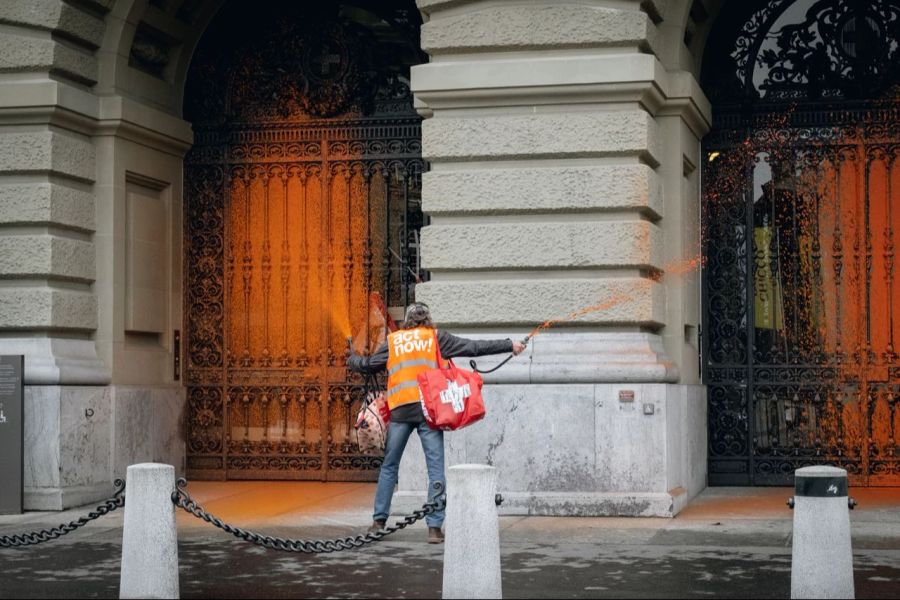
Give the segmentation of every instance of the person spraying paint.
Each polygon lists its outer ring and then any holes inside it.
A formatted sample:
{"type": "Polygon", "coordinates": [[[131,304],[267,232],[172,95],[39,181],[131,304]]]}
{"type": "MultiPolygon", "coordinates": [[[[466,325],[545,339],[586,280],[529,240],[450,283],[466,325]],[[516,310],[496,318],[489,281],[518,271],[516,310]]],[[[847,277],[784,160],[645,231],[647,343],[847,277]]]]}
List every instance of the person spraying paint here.
{"type": "MultiPolygon", "coordinates": [[[[374,501],[374,517],[368,532],[377,532],[385,526],[398,476],[400,461],[412,432],[417,431],[424,452],[429,479],[429,501],[433,500],[434,482],[445,483],[443,431],[431,429],[426,423],[419,399],[417,377],[420,372],[437,367],[436,356],[437,344],[444,359],[465,356],[473,357],[510,352],[515,356],[525,350],[525,343],[509,340],[475,340],[458,337],[434,327],[429,307],[423,303],[413,303],[407,308],[403,325],[399,330],[389,334],[386,341],[376,352],[369,356],[357,354],[348,338],[348,368],[363,373],[373,374],[388,369],[387,399],[390,415],[385,450],[374,501]]],[[[429,543],[440,543],[443,539],[442,527],[445,511],[438,511],[426,517],[429,543]]]]}

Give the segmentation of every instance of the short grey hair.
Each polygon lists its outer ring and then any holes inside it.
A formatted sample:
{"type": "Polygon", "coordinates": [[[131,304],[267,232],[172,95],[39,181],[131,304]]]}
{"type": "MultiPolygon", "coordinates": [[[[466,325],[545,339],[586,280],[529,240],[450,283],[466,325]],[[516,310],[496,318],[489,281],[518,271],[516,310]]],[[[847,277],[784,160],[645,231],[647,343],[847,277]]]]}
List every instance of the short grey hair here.
{"type": "Polygon", "coordinates": [[[416,302],[409,305],[406,310],[405,316],[404,329],[410,329],[418,327],[434,327],[429,307],[425,304],[420,302],[416,302]]]}

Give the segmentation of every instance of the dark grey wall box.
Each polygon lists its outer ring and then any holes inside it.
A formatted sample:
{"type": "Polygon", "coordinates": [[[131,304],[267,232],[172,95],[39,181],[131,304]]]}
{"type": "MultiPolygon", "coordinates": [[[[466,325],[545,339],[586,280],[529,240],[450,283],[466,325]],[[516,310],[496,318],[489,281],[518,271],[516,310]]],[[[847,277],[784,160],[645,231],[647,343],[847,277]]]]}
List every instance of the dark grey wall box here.
{"type": "Polygon", "coordinates": [[[24,433],[23,378],[24,356],[0,356],[0,483],[0,514],[18,514],[22,512],[23,500],[23,437],[24,433]]]}

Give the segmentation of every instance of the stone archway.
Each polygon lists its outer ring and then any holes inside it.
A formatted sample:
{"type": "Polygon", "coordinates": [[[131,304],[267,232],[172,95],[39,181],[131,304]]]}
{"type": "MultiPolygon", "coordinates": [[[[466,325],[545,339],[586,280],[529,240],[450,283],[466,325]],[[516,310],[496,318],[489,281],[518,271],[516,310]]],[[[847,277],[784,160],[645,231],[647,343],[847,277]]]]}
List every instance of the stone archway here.
{"type": "Polygon", "coordinates": [[[342,360],[347,337],[353,335],[358,348],[374,349],[383,339],[388,307],[400,308],[411,300],[416,282],[425,278],[418,266],[418,231],[422,224],[420,189],[422,172],[420,118],[413,110],[408,67],[423,59],[417,45],[418,17],[414,4],[351,3],[283,8],[275,25],[263,10],[251,17],[237,4],[224,7],[207,31],[190,66],[184,116],[194,124],[195,144],[185,160],[185,363],[188,390],[188,473],[195,477],[350,480],[375,478],[381,458],[360,453],[352,425],[365,392],[363,380],[347,373],[342,360]]]}

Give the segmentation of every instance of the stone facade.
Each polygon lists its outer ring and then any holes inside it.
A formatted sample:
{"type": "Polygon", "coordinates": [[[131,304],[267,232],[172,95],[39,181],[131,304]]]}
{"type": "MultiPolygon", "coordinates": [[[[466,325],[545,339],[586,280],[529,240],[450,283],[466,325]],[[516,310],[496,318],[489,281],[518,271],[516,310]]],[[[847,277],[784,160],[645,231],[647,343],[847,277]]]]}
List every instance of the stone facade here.
{"type": "Polygon", "coordinates": [[[118,49],[134,33],[131,12],[146,10],[145,3],[95,1],[73,4],[52,0],[4,3],[0,9],[3,83],[0,90],[0,277],[0,353],[25,354],[26,411],[25,508],[57,510],[107,497],[128,463],[161,459],[182,468],[184,453],[181,420],[184,393],[172,378],[172,332],[181,326],[180,240],[182,155],[193,141],[189,125],[172,113],[139,99],[149,91],[113,74],[128,70],[118,49]],[[149,205],[165,248],[142,248],[140,231],[134,231],[134,213],[146,228],[149,205]],[[134,313],[145,314],[148,305],[162,308],[152,324],[133,319],[134,313]],[[113,92],[119,86],[132,88],[126,95],[113,92]],[[154,288],[142,284],[148,280],[158,283],[154,288]]]}
{"type": "MultiPolygon", "coordinates": [[[[470,336],[525,335],[535,324],[608,299],[616,305],[537,336],[525,355],[487,381],[491,418],[477,427],[447,437],[450,462],[488,462],[497,466],[505,510],[512,513],[673,515],[705,486],[705,396],[697,379],[699,307],[698,274],[681,274],[680,262],[699,253],[699,141],[708,127],[710,108],[697,82],[699,59],[709,22],[697,22],[696,14],[713,14],[719,4],[697,0],[552,0],[524,3],[512,0],[417,0],[424,20],[420,41],[431,62],[413,68],[412,86],[423,123],[423,155],[432,165],[423,182],[423,207],[433,220],[423,233],[422,256],[433,278],[416,291],[447,327],[470,336]]],[[[173,376],[174,332],[182,323],[182,158],[192,142],[191,125],[180,117],[185,75],[196,43],[222,1],[161,3],[144,0],[7,0],[0,9],[0,245],[0,354],[26,354],[28,424],[26,507],[62,508],[104,497],[127,464],[153,460],[183,466],[183,387],[173,376]]],[[[399,496],[409,503],[421,497],[420,457],[413,452],[403,465],[399,496]]]]}
{"type": "MultiPolygon", "coordinates": [[[[447,436],[451,462],[485,462],[496,465],[507,513],[568,514],[674,515],[705,486],[706,438],[705,395],[697,379],[698,274],[683,265],[699,254],[698,179],[699,141],[708,127],[711,111],[691,72],[666,63],[666,18],[687,18],[679,4],[582,2],[518,3],[429,1],[418,3],[426,18],[421,40],[432,61],[413,68],[413,88],[424,115],[423,154],[432,164],[423,186],[423,208],[433,219],[423,235],[423,258],[433,280],[418,287],[417,296],[430,304],[443,323],[469,335],[502,330],[522,337],[537,322],[597,304],[610,306],[536,336],[527,356],[490,378],[486,389],[491,415],[485,426],[447,436]]],[[[410,456],[401,472],[400,494],[410,505],[422,499],[421,455],[410,456]]]]}

